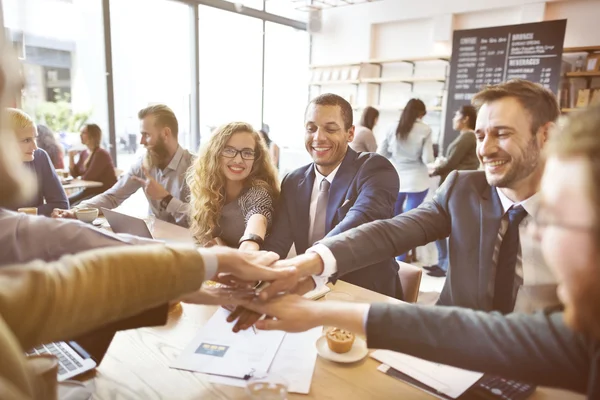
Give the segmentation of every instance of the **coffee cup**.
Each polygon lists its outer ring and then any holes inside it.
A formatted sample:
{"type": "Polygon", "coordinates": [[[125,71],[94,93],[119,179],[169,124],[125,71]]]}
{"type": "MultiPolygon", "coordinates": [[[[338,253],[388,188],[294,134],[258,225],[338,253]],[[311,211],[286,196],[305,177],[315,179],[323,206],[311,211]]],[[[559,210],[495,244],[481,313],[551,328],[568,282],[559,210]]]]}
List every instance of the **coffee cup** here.
{"type": "Polygon", "coordinates": [[[19,213],[23,213],[31,215],[37,215],[38,212],[37,207],[23,207],[25,208],[20,208],[17,210],[19,213]]]}
{"type": "Polygon", "coordinates": [[[99,210],[96,208],[80,208],[75,210],[75,214],[77,218],[78,219],[83,222],[90,223],[91,223],[97,218],[99,214],[99,210]]]}

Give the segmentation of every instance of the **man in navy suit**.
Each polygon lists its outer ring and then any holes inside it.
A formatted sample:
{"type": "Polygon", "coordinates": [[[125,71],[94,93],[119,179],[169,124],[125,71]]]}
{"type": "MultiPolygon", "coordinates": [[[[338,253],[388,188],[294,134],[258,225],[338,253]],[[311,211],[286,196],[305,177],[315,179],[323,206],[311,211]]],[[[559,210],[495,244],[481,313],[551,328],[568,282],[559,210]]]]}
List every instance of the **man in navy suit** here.
{"type": "MultiPolygon", "coordinates": [[[[342,97],[332,94],[323,94],[310,101],[305,113],[305,145],[314,162],[289,173],[283,180],[281,194],[276,210],[274,224],[270,235],[266,240],[264,248],[277,253],[285,259],[294,243],[297,254],[302,254],[317,241],[340,233],[368,222],[392,217],[395,200],[399,191],[398,175],[390,162],[382,156],[372,153],[357,153],[349,147],[354,135],[352,106],[342,97]]],[[[338,278],[353,284],[396,298],[402,299],[402,290],[398,275],[398,265],[391,256],[384,260],[346,274],[339,274],[333,277],[333,281],[338,278]]]]}

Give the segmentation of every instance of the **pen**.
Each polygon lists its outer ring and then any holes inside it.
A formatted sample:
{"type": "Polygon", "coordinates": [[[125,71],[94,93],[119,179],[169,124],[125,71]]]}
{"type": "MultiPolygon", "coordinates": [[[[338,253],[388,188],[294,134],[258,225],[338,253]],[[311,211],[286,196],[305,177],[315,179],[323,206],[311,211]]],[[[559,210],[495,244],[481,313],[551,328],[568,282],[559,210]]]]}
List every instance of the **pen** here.
{"type": "Polygon", "coordinates": [[[256,329],[254,325],[252,325],[252,329],[254,332],[254,334],[258,334],[257,333],[256,329]]]}

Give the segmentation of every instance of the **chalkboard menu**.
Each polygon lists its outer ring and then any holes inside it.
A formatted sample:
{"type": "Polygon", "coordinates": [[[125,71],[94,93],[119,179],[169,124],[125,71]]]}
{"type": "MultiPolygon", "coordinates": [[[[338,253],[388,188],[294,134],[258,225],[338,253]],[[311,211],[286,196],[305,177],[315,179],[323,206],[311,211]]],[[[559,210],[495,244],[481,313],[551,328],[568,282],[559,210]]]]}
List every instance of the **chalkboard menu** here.
{"type": "Polygon", "coordinates": [[[544,22],[476,29],[455,31],[453,37],[453,49],[450,67],[444,136],[444,150],[459,134],[453,130],[452,121],[454,114],[462,105],[469,104],[472,97],[486,85],[497,84],[510,79],[520,78],[539,83],[557,93],[560,81],[563,45],[566,26],[566,20],[557,20],[544,22]]]}

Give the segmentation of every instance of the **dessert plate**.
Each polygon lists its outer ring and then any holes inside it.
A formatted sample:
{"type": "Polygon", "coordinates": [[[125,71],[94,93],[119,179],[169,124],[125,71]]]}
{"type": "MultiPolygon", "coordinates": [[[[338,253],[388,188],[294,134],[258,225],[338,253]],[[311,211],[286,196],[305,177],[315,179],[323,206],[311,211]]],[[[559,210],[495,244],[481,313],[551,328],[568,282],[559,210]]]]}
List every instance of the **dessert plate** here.
{"type": "Polygon", "coordinates": [[[317,340],[316,345],[317,351],[320,356],[331,361],[343,363],[351,363],[359,361],[368,355],[368,350],[365,342],[362,338],[356,337],[352,347],[350,351],[346,353],[335,353],[328,347],[326,335],[323,335],[317,340]]]}

